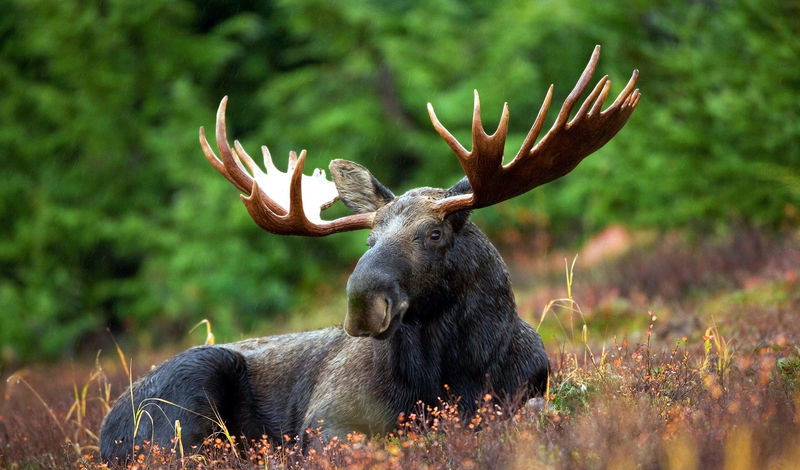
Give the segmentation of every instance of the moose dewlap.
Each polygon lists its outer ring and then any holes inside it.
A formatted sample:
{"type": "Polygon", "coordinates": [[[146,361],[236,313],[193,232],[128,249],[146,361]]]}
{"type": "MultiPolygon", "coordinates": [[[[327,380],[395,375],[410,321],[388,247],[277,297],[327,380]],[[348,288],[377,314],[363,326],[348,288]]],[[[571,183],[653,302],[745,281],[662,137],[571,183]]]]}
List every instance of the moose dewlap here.
{"type": "Polygon", "coordinates": [[[306,153],[290,154],[288,173],[278,172],[264,146],[265,174],[236,141],[232,150],[227,141],[225,118],[227,98],[223,98],[217,116],[216,137],[219,160],[200,129],[200,143],[209,162],[241,191],[244,204],[256,223],[273,234],[319,236],[359,229],[370,229],[367,249],[347,282],[348,307],[342,327],[248,340],[225,345],[196,347],[179,354],[153,369],[122,394],[103,422],[100,438],[101,456],[105,460],[128,459],[145,440],[164,447],[176,438],[174,423],[180,420],[183,449],[189,449],[220,429],[221,422],[231,435],[259,438],[264,435],[281,443],[285,435],[303,440],[305,429],[321,427],[323,440],[357,431],[370,434],[391,431],[401,413],[412,413],[419,401],[435,405],[439,397],[460,397],[459,408],[469,417],[487,390],[499,399],[529,397],[544,391],[550,367],[539,334],[518,315],[505,263],[484,234],[469,219],[470,211],[512,198],[569,173],[581,160],[608,142],[624,125],[638,103],[637,71],[611,106],[601,111],[611,86],[606,76],[600,80],[569,122],[570,113],[588,87],[599,59],[599,45],[577,84],[564,103],[551,130],[537,143],[552,97],[552,85],[522,147],[510,163],[502,165],[509,115],[506,103],[497,132],[488,136],[482,128],[477,91],[475,97],[471,151],[467,151],[439,122],[430,103],[428,107],[433,126],[455,153],[467,176],[449,189],[417,188],[397,197],[365,168],[349,161],[335,160],[330,164],[332,184],[319,169],[312,178],[303,174],[306,153]],[[319,212],[339,199],[355,214],[332,221],[322,221],[319,212]]]}

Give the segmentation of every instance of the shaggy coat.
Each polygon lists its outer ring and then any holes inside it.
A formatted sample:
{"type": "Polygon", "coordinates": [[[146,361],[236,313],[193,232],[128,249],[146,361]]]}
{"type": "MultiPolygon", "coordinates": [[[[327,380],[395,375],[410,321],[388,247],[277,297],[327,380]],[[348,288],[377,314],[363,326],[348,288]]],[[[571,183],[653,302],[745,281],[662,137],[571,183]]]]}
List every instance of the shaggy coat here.
{"type": "Polygon", "coordinates": [[[368,242],[369,247],[348,281],[348,310],[343,327],[247,340],[224,345],[196,347],[174,356],[149,372],[123,393],[103,422],[100,438],[101,457],[107,460],[131,458],[133,446],[146,440],[171,447],[176,419],[181,421],[183,446],[187,450],[218,430],[222,421],[232,435],[259,438],[263,435],[282,443],[284,436],[303,439],[305,429],[321,427],[324,439],[354,431],[370,434],[385,433],[395,428],[399,414],[414,412],[419,401],[435,405],[440,398],[460,397],[459,407],[470,416],[487,390],[499,398],[529,396],[545,391],[549,362],[538,333],[518,316],[506,265],[484,234],[468,220],[468,212],[454,213],[441,221],[430,208],[432,201],[471,190],[465,179],[449,190],[418,188],[396,198],[361,166],[340,160],[330,167],[342,201],[355,212],[378,210],[368,242]],[[137,408],[147,412],[135,425],[137,408]]]}

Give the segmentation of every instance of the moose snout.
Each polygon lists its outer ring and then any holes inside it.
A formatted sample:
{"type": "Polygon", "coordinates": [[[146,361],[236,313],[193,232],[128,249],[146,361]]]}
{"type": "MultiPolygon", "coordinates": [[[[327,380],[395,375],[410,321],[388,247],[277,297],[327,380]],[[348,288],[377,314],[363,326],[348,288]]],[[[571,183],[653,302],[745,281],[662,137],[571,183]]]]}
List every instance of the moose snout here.
{"type": "Polygon", "coordinates": [[[344,323],[345,332],[352,336],[369,337],[384,339],[392,333],[399,323],[409,304],[406,297],[395,283],[383,276],[374,275],[367,277],[351,276],[348,286],[348,308],[344,323]]]}
{"type": "Polygon", "coordinates": [[[348,300],[348,311],[345,319],[344,328],[349,335],[362,337],[371,336],[384,332],[390,325],[392,318],[392,300],[382,295],[361,296],[354,296],[348,300]]]}
{"type": "Polygon", "coordinates": [[[347,283],[348,307],[344,323],[345,332],[352,336],[367,336],[382,340],[390,337],[399,326],[402,318],[409,306],[409,299],[399,280],[406,278],[410,268],[396,245],[379,243],[366,252],[359,261],[347,283]]]}

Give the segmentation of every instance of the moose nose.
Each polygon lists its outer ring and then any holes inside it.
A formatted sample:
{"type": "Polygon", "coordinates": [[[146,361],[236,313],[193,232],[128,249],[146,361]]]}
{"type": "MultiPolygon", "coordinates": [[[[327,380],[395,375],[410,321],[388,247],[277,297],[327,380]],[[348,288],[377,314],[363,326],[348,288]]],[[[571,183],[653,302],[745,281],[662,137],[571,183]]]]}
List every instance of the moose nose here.
{"type": "Polygon", "coordinates": [[[398,284],[391,277],[381,273],[370,272],[366,275],[360,275],[357,268],[348,282],[348,307],[344,323],[345,332],[352,336],[370,336],[385,339],[379,335],[388,331],[387,336],[391,334],[393,322],[399,323],[409,304],[407,298],[398,284]]]}
{"type": "Polygon", "coordinates": [[[373,336],[386,330],[391,322],[392,318],[392,303],[390,299],[382,295],[356,295],[350,296],[348,304],[348,312],[345,319],[344,326],[345,332],[352,336],[362,337],[373,336]]]}
{"type": "Polygon", "coordinates": [[[383,244],[379,242],[362,256],[347,283],[348,307],[344,323],[345,332],[353,336],[369,336],[378,339],[386,339],[399,327],[402,317],[409,305],[409,299],[399,282],[409,270],[405,261],[397,252],[396,246],[389,244],[383,244]]]}

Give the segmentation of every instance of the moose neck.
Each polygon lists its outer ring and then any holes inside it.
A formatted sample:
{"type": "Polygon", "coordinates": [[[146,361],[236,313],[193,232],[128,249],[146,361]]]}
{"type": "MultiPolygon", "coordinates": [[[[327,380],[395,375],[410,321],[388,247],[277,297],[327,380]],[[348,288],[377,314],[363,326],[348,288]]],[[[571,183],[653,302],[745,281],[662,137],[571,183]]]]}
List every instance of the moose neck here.
{"type": "MultiPolygon", "coordinates": [[[[504,357],[518,320],[516,307],[507,269],[500,255],[484,234],[473,223],[467,222],[448,256],[447,278],[443,279],[435,295],[417,302],[412,302],[403,324],[388,342],[389,371],[398,383],[427,393],[434,400],[441,395],[442,386],[446,384],[451,387],[464,388],[463,380],[486,387],[486,375],[497,361],[504,357]]],[[[461,395],[466,390],[455,390],[461,395]]]]}

